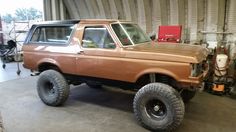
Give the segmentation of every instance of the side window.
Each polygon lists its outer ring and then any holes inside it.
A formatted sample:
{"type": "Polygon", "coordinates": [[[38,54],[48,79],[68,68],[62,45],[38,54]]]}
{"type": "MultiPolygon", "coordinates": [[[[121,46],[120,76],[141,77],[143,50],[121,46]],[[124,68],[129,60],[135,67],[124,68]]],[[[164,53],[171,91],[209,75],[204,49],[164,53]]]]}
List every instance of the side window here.
{"type": "Polygon", "coordinates": [[[89,48],[98,48],[111,49],[115,49],[116,47],[115,43],[114,42],[106,28],[101,26],[102,27],[98,26],[100,27],[87,27],[85,28],[82,42],[82,47],[89,48]]]}
{"type": "Polygon", "coordinates": [[[70,37],[70,35],[72,31],[72,30],[71,26],[45,26],[43,27],[39,27],[35,29],[37,30],[35,30],[31,39],[30,42],[43,43],[51,43],[62,44],[66,44],[68,41],[70,37]]]}

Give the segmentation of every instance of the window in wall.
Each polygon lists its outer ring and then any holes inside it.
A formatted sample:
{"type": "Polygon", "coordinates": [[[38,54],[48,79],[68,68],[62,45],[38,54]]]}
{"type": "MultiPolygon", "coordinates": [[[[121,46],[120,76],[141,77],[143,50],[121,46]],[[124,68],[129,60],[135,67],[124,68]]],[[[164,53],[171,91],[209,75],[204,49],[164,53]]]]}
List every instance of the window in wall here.
{"type": "Polygon", "coordinates": [[[45,27],[40,27],[36,28],[35,32],[34,32],[32,37],[30,41],[32,42],[41,43],[51,43],[62,44],[66,44],[68,41],[70,37],[73,27],[69,26],[43,26],[45,27]]]}
{"type": "Polygon", "coordinates": [[[86,27],[84,31],[84,34],[82,42],[82,46],[85,48],[97,48],[112,49],[116,48],[116,46],[114,42],[109,33],[105,27],[100,26],[98,27],[86,27]]]}

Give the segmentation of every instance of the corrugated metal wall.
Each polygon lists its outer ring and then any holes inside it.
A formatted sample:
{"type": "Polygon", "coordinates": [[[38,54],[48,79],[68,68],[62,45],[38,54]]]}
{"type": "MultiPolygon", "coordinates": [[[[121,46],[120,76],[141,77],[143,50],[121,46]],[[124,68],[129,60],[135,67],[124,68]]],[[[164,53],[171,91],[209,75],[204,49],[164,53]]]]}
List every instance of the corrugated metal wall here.
{"type": "MultiPolygon", "coordinates": [[[[222,32],[236,32],[236,0],[44,0],[45,20],[82,19],[97,18],[120,19],[124,19],[133,21],[139,24],[147,33],[151,34],[156,33],[157,29],[159,25],[183,25],[183,31],[182,40],[189,42],[198,42],[201,40],[211,42],[215,42],[220,41],[224,38],[222,32]]],[[[228,42],[236,42],[236,34],[226,34],[225,36],[228,42]]]]}

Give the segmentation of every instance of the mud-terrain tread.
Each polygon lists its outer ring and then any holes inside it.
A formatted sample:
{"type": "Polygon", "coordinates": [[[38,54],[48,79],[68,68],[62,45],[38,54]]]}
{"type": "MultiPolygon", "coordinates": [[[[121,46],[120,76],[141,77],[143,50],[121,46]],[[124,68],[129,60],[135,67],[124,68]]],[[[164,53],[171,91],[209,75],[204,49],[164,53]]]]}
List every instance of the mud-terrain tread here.
{"type": "Polygon", "coordinates": [[[69,86],[66,80],[61,73],[58,72],[54,70],[47,70],[43,72],[39,75],[39,76],[37,84],[37,88],[38,94],[42,101],[46,104],[50,106],[59,106],[63,104],[67,99],[70,91],[69,86]],[[56,96],[56,100],[52,102],[50,102],[44,97],[43,93],[40,92],[40,87],[45,80],[46,78],[46,81],[49,81],[54,84],[57,90],[58,90],[58,94],[56,96]]]}
{"type": "MultiPolygon", "coordinates": [[[[133,105],[135,116],[140,124],[149,129],[153,131],[169,131],[173,130],[178,127],[181,123],[183,119],[185,110],[184,104],[179,94],[175,89],[168,85],[160,83],[150,83],[141,88],[136,94],[134,100],[133,105]],[[139,104],[141,100],[141,98],[146,97],[148,97],[151,93],[155,93],[164,97],[169,100],[171,106],[172,105],[173,107],[175,112],[175,116],[172,117],[174,117],[173,122],[171,122],[160,128],[158,128],[154,125],[152,124],[148,124],[145,122],[143,122],[143,120],[140,115],[141,115],[141,110],[137,107],[139,104]]],[[[149,122],[151,122],[150,120],[149,122]]]]}

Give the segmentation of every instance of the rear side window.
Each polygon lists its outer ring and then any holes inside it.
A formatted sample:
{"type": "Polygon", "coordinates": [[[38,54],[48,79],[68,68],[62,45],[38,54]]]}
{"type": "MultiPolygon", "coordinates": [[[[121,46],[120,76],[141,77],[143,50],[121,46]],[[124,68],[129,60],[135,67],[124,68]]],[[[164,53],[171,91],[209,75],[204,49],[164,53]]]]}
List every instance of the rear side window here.
{"type": "Polygon", "coordinates": [[[31,40],[30,38],[30,42],[39,43],[47,43],[66,44],[68,41],[70,37],[73,27],[69,26],[45,26],[43,27],[37,27],[33,34],[31,40]]]}

